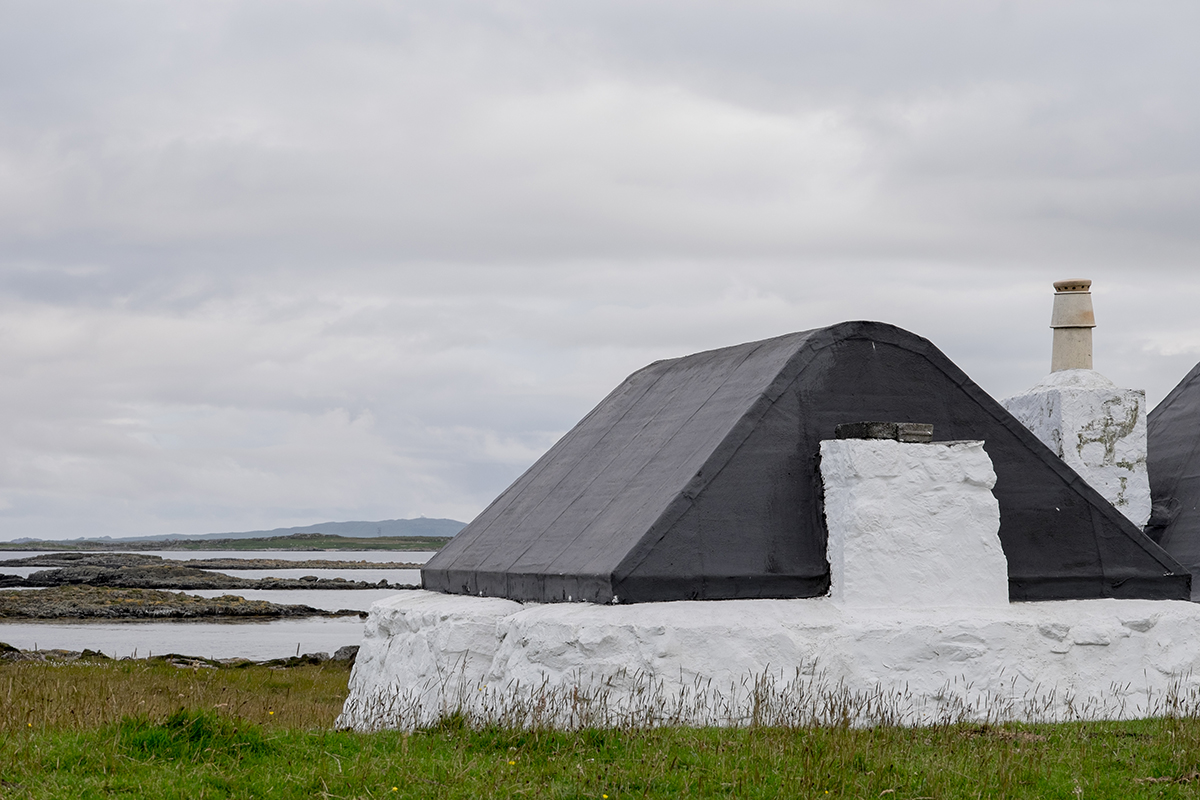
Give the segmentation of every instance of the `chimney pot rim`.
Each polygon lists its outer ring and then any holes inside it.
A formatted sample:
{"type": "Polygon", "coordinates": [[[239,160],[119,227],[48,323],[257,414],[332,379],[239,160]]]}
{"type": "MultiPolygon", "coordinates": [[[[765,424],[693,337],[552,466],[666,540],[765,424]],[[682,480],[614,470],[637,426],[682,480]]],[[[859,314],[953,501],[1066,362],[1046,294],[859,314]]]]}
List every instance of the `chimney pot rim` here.
{"type": "Polygon", "coordinates": [[[1058,281],[1052,283],[1057,293],[1072,292],[1089,292],[1092,281],[1088,279],[1074,279],[1058,281]]]}

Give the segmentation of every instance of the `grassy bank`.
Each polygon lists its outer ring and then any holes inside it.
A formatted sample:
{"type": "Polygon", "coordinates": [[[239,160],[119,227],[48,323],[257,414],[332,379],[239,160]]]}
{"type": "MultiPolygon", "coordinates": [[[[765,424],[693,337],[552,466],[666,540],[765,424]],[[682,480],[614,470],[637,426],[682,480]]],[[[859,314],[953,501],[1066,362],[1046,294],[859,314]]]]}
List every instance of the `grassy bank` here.
{"type": "Polygon", "coordinates": [[[1200,721],[1192,719],[1031,726],[845,729],[638,730],[567,733],[467,729],[451,720],[438,728],[407,735],[388,732],[368,735],[333,731],[331,725],[345,693],[346,668],[328,666],[273,671],[267,668],[196,670],[133,662],[110,664],[7,664],[0,667],[0,797],[154,797],[205,798],[396,797],[429,798],[526,797],[575,798],[683,797],[944,798],[973,797],[1192,797],[1200,793],[1200,721]]]}
{"type": "Polygon", "coordinates": [[[159,721],[180,708],[214,710],[219,714],[257,724],[275,723],[298,729],[330,728],[344,701],[350,668],[336,663],[282,670],[259,667],[220,669],[205,668],[181,669],[161,660],[143,660],[55,663],[24,662],[0,663],[0,739],[22,733],[45,732],[94,731],[129,716],[145,715],[159,721]]]}

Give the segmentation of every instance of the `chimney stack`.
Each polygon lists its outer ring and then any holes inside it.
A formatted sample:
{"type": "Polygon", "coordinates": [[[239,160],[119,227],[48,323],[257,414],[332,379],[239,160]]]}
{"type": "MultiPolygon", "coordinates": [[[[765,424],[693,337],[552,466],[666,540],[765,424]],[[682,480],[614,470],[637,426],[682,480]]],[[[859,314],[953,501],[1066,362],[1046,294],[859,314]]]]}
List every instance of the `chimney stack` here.
{"type": "Polygon", "coordinates": [[[1075,369],[1091,370],[1093,366],[1092,343],[1092,328],[1096,326],[1090,291],[1091,281],[1084,279],[1054,282],[1055,294],[1050,328],[1054,330],[1051,372],[1075,369]]]}
{"type": "Polygon", "coordinates": [[[1138,527],[1144,527],[1149,517],[1151,501],[1147,469],[1147,434],[1145,391],[1120,388],[1092,368],[1092,329],[1095,325],[1089,279],[1056,281],[1051,326],[1054,332],[1051,372],[1031,389],[1002,401],[1002,405],[1085,480],[1138,527]]]}

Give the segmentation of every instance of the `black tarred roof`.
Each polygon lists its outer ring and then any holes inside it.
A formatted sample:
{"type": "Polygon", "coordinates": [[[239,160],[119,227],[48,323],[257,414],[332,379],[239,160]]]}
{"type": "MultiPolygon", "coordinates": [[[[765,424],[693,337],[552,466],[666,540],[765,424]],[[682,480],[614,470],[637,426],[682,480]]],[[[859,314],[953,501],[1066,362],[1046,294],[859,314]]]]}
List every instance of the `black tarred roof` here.
{"type": "Polygon", "coordinates": [[[1190,575],[1087,484],[927,340],[885,323],[852,322],[657,362],[631,375],[435,556],[421,571],[425,589],[533,601],[643,602],[672,600],[818,596],[827,592],[829,582],[818,463],[819,441],[832,438],[839,423],[871,419],[934,423],[934,440],[983,439],[999,479],[994,491],[1001,509],[1000,536],[1009,564],[1012,600],[1107,597],[1188,598],[1190,575]]]}
{"type": "Polygon", "coordinates": [[[1147,531],[1162,547],[1195,575],[1200,573],[1200,448],[1200,364],[1198,364],[1148,416],[1148,466],[1153,507],[1147,531]]]}

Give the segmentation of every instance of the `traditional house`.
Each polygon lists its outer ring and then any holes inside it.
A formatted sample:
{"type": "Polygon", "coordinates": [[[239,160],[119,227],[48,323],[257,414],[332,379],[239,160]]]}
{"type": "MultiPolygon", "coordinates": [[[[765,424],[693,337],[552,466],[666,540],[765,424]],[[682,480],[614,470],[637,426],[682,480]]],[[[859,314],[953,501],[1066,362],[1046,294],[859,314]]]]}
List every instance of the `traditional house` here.
{"type": "MultiPolygon", "coordinates": [[[[1191,577],[1187,570],[1111,505],[929,341],[894,326],[873,322],[851,322],[654,363],[630,376],[447,545],[421,571],[426,590],[540,602],[630,603],[692,599],[803,598],[824,595],[830,587],[819,463],[820,441],[833,438],[838,424],[868,420],[933,423],[935,440],[983,439],[998,478],[994,490],[1000,509],[1000,539],[1007,559],[1011,600],[1115,598],[1188,599],[1191,577]]],[[[1190,451],[1177,474],[1196,476],[1200,457],[1190,451]]],[[[1177,481],[1200,499],[1200,478],[1177,481]]],[[[1190,407],[1200,404],[1199,388],[1190,407]]]]}

